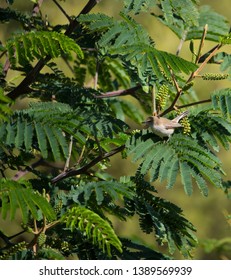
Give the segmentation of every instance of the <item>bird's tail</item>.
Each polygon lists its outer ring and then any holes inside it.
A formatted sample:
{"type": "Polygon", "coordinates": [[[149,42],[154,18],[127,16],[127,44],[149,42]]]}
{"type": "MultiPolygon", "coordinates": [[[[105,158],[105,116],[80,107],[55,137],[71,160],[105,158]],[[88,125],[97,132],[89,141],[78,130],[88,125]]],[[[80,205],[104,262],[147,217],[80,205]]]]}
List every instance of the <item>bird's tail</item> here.
{"type": "Polygon", "coordinates": [[[189,113],[189,111],[185,111],[182,113],[172,120],[172,121],[177,122],[179,122],[182,118],[186,117],[189,113]]]}

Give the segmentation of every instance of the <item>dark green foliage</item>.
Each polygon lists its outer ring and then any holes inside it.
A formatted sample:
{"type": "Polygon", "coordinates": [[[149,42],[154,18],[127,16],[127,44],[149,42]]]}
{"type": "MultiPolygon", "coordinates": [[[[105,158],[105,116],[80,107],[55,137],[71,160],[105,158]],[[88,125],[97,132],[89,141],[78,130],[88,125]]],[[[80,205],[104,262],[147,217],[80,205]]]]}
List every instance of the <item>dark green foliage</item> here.
{"type": "Polygon", "coordinates": [[[76,202],[80,201],[78,197],[83,196],[84,200],[84,203],[87,204],[89,200],[93,200],[93,196],[95,196],[98,205],[102,205],[104,199],[108,199],[109,196],[112,201],[114,201],[118,200],[120,196],[125,196],[123,197],[131,198],[134,194],[133,190],[132,189],[132,185],[130,181],[127,183],[122,183],[110,181],[101,181],[97,182],[90,182],[86,184],[80,184],[74,188],[72,190],[69,195],[76,202]]]}
{"type": "Polygon", "coordinates": [[[149,183],[144,180],[144,177],[141,173],[141,167],[135,177],[131,179],[136,185],[136,194],[133,199],[126,200],[129,211],[136,212],[139,216],[140,226],[144,232],[149,233],[155,231],[155,235],[157,240],[160,244],[168,243],[169,250],[172,254],[177,247],[183,253],[185,257],[189,256],[191,246],[196,243],[196,239],[192,232],[196,230],[189,221],[183,217],[181,209],[175,205],[155,195],[155,190],[149,183]]]}
{"type": "Polygon", "coordinates": [[[181,179],[184,186],[185,191],[188,195],[192,195],[192,187],[191,176],[194,178],[203,195],[208,195],[208,190],[204,179],[206,179],[216,186],[221,186],[221,164],[218,158],[213,155],[208,149],[201,146],[194,140],[187,136],[177,135],[172,136],[168,142],[159,141],[155,136],[149,133],[138,133],[128,140],[127,145],[129,153],[133,154],[133,161],[141,160],[140,170],[141,174],[150,173],[150,181],[156,181],[159,177],[160,181],[167,180],[167,188],[171,188],[174,184],[179,171],[181,175],[181,179]]]}
{"type": "Polygon", "coordinates": [[[163,13],[163,14],[159,15],[155,15],[161,22],[167,26],[180,38],[185,38],[188,30],[189,28],[198,27],[199,13],[196,5],[195,5],[198,1],[189,0],[183,1],[185,0],[176,1],[178,0],[161,0],[159,6],[159,7],[163,13]]]}
{"type": "Polygon", "coordinates": [[[166,260],[170,259],[169,257],[162,254],[161,253],[148,248],[146,246],[132,242],[129,240],[122,240],[122,244],[124,245],[123,249],[123,253],[121,255],[121,259],[128,260],[166,260]]]}
{"type": "Polygon", "coordinates": [[[48,55],[53,58],[59,57],[64,52],[67,56],[73,50],[78,56],[83,57],[83,53],[77,44],[70,38],[61,33],[53,32],[40,31],[38,32],[32,32],[15,36],[14,38],[7,41],[6,45],[6,49],[8,52],[10,61],[12,66],[15,66],[17,63],[23,66],[31,62],[36,58],[38,59],[44,57],[48,55]]]}
{"type": "Polygon", "coordinates": [[[122,21],[119,22],[102,14],[81,16],[80,21],[88,26],[89,30],[92,32],[96,32],[103,31],[102,35],[98,43],[100,48],[103,52],[102,55],[109,55],[118,56],[126,64],[127,68],[137,72],[140,82],[147,83],[147,77],[149,81],[156,78],[162,78],[164,74],[169,77],[171,76],[170,69],[177,73],[178,72],[188,73],[196,69],[194,64],[172,54],[162,51],[157,50],[154,46],[154,44],[144,29],[130,17],[121,13],[122,21]]]}
{"type": "MultiPolygon", "coordinates": [[[[213,93],[212,94],[212,103],[214,110],[218,110],[222,112],[223,117],[230,120],[231,116],[231,89],[229,88],[225,89],[224,89],[216,91],[213,93]]],[[[227,124],[227,129],[229,129],[229,124],[227,124]]]]}
{"type": "MultiPolygon", "coordinates": [[[[192,135],[196,137],[200,141],[202,145],[208,145],[214,149],[215,151],[219,151],[219,145],[222,145],[227,151],[229,148],[230,139],[231,133],[230,124],[228,120],[222,117],[218,114],[211,114],[207,112],[199,111],[195,116],[194,120],[192,124],[192,135]]],[[[219,102],[219,98],[223,99],[226,96],[225,91],[222,90],[222,94],[218,97],[215,92],[212,97],[214,109],[221,109],[221,105],[219,102]]],[[[223,103],[224,108],[220,111],[225,110],[227,113],[227,108],[223,103]]],[[[228,114],[226,118],[229,118],[228,114]]]]}
{"type": "MultiPolygon", "coordinates": [[[[231,134],[230,118],[231,110],[231,94],[229,88],[217,90],[207,95],[211,98],[203,101],[194,88],[194,80],[199,77],[204,79],[203,83],[210,83],[213,79],[229,78],[230,66],[230,53],[221,51],[222,47],[231,43],[227,19],[207,7],[199,7],[198,0],[123,0],[124,6],[116,18],[102,13],[90,13],[89,5],[95,6],[97,1],[88,1],[80,15],[68,15],[68,24],[54,26],[44,15],[42,2],[39,12],[29,11],[25,13],[8,8],[0,8],[0,20],[2,24],[18,22],[13,34],[7,34],[7,39],[0,37],[0,173],[2,177],[0,184],[0,212],[2,219],[15,220],[23,229],[11,236],[7,235],[8,229],[3,228],[0,232],[0,259],[56,259],[61,260],[69,258],[86,259],[172,259],[177,250],[186,258],[192,257],[191,250],[198,245],[194,234],[196,230],[178,206],[160,197],[157,191],[160,183],[164,183],[169,191],[175,193],[174,185],[183,186],[185,194],[191,195],[196,184],[204,197],[208,195],[210,186],[218,187],[229,197],[230,182],[224,182],[224,172],[217,153],[221,147],[229,149],[231,134]],[[189,51],[192,60],[180,57],[180,46],[176,54],[157,49],[154,40],[137,20],[136,14],[150,14],[156,17],[180,38],[180,45],[186,40],[191,40],[189,51]],[[189,111],[189,117],[181,120],[182,128],[176,129],[170,139],[162,139],[149,130],[137,130],[146,116],[151,114],[173,118],[184,109],[189,111]],[[131,217],[143,233],[153,236],[153,244],[146,244],[145,240],[135,238],[135,228],[130,228],[124,239],[120,236],[119,227],[126,227],[131,217]],[[206,63],[220,63],[220,69],[226,73],[202,74],[206,63]],[[195,48],[194,40],[199,39],[204,46],[207,40],[218,42],[209,52],[195,48]],[[123,176],[126,171],[120,161],[110,161],[115,154],[121,160],[138,163],[138,167],[128,167],[130,173],[123,176]],[[23,241],[25,231],[30,237],[30,242],[23,241]],[[117,176],[111,176],[110,166],[117,172],[117,176]],[[20,236],[20,242],[13,243],[14,238],[20,236]],[[130,95],[135,98],[128,98],[123,95],[130,95]],[[152,107],[156,100],[156,108],[152,107]]],[[[15,1],[6,1],[9,5],[15,1]]]]}
{"type": "Polygon", "coordinates": [[[227,53],[223,52],[218,53],[214,58],[214,61],[217,62],[221,63],[220,67],[221,71],[228,71],[229,75],[230,78],[231,72],[231,55],[227,53]]]}
{"type": "Polygon", "coordinates": [[[65,258],[59,251],[49,247],[45,247],[40,250],[39,251],[39,255],[38,253],[37,259],[54,260],[65,260],[65,258]]]}
{"type": "Polygon", "coordinates": [[[196,39],[200,39],[202,35],[203,31],[204,28],[207,23],[208,26],[208,31],[206,37],[207,41],[208,40],[219,42],[221,37],[221,36],[225,36],[228,34],[229,30],[229,23],[227,19],[223,16],[211,10],[212,9],[208,6],[202,6],[199,10],[199,18],[198,22],[199,26],[193,27],[191,27],[186,37],[187,40],[196,39]]]}
{"type": "Polygon", "coordinates": [[[39,150],[43,158],[48,158],[50,153],[51,153],[55,161],[68,156],[68,140],[67,135],[72,136],[80,147],[87,144],[87,139],[86,134],[90,133],[99,140],[102,138],[113,138],[113,134],[120,132],[125,124],[121,121],[113,118],[109,115],[101,113],[92,113],[86,110],[85,114],[82,109],[82,116],[79,115],[79,109],[73,110],[68,105],[61,103],[44,102],[42,103],[31,103],[30,107],[31,108],[15,112],[11,119],[11,123],[4,123],[1,127],[0,134],[0,138],[4,145],[14,147],[30,152],[32,148],[39,150]]]}
{"type": "Polygon", "coordinates": [[[2,219],[6,219],[8,212],[11,220],[15,219],[16,210],[19,208],[21,212],[22,218],[23,223],[27,223],[29,218],[30,213],[34,219],[39,219],[39,214],[38,209],[41,210],[44,216],[49,219],[55,219],[55,214],[52,207],[45,198],[38,193],[32,189],[30,184],[25,182],[25,183],[22,182],[20,183],[8,180],[2,179],[0,185],[1,212],[2,219]]]}
{"type": "Polygon", "coordinates": [[[9,106],[12,102],[8,97],[3,94],[3,90],[0,86],[0,123],[2,119],[3,120],[5,121],[7,120],[7,116],[12,112],[9,106]]]}
{"type": "Polygon", "coordinates": [[[161,7],[165,15],[158,16],[156,15],[159,20],[170,28],[179,38],[183,38],[185,40],[200,39],[203,33],[204,28],[207,23],[208,29],[206,39],[219,42],[221,37],[227,35],[229,31],[229,24],[227,19],[223,16],[215,12],[208,6],[203,6],[198,9],[194,2],[198,1],[187,0],[187,1],[182,0],[180,1],[176,0],[172,1],[168,0],[163,0],[165,1],[161,1],[161,7]]]}
{"type": "Polygon", "coordinates": [[[149,9],[153,7],[157,4],[158,1],[152,0],[124,0],[124,13],[126,14],[130,12],[137,14],[143,11],[147,11],[149,9]]]}

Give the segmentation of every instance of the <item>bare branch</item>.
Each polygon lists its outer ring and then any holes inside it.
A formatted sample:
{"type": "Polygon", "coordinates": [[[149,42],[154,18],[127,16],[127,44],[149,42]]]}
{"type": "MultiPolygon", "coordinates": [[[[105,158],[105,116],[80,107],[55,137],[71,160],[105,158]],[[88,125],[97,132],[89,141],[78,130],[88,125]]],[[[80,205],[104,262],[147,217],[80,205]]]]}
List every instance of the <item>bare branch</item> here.
{"type": "Polygon", "coordinates": [[[72,21],[68,14],[66,12],[59,3],[55,0],[53,0],[53,1],[64,15],[68,20],[70,23],[72,21]]]}
{"type": "Polygon", "coordinates": [[[118,147],[113,150],[109,152],[98,156],[90,162],[84,166],[78,169],[72,169],[68,170],[65,172],[63,172],[51,180],[51,183],[54,184],[63,179],[85,173],[91,168],[104,159],[108,158],[122,151],[125,147],[125,145],[121,145],[123,146],[118,147]]]}
{"type": "Polygon", "coordinates": [[[198,63],[201,56],[201,53],[204,43],[208,28],[208,27],[207,23],[204,27],[202,37],[200,41],[200,43],[196,59],[195,63],[198,63]]]}
{"type": "Polygon", "coordinates": [[[69,146],[68,155],[64,168],[64,172],[68,169],[69,169],[71,155],[72,151],[73,143],[73,137],[71,134],[69,146]]]}
{"type": "Polygon", "coordinates": [[[178,106],[177,105],[177,109],[179,109],[192,106],[201,104],[206,103],[212,102],[211,101],[211,99],[204,99],[206,100],[202,100],[186,104],[178,106]]]}
{"type": "Polygon", "coordinates": [[[99,95],[94,95],[95,98],[107,98],[119,96],[129,95],[132,94],[137,90],[141,88],[141,86],[137,86],[127,89],[120,90],[109,92],[99,95]]]}
{"type": "Polygon", "coordinates": [[[182,48],[183,44],[185,41],[188,31],[189,30],[185,30],[180,41],[179,45],[177,49],[176,54],[178,56],[182,48]]]}

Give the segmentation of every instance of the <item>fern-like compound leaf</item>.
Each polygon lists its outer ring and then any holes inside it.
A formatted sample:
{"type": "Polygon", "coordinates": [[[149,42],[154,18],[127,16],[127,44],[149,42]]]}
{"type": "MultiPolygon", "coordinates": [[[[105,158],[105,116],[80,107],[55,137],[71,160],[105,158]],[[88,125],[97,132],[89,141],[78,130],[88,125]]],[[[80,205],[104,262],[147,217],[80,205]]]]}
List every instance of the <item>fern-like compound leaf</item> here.
{"type": "Polygon", "coordinates": [[[100,217],[99,215],[88,209],[80,206],[75,206],[66,212],[62,218],[62,221],[65,222],[67,227],[73,231],[77,229],[85,233],[90,240],[92,240],[93,244],[98,245],[98,247],[108,254],[108,256],[111,256],[111,246],[115,247],[119,252],[122,252],[122,245],[120,241],[112,228],[107,221],[100,217]]]}
{"type": "Polygon", "coordinates": [[[13,38],[7,41],[6,45],[6,49],[8,52],[10,62],[12,66],[15,66],[17,63],[23,66],[30,63],[36,58],[38,59],[43,58],[46,56],[50,56],[51,58],[55,58],[61,56],[63,52],[64,54],[68,54],[72,51],[76,53],[80,58],[83,58],[83,53],[79,46],[75,42],[74,40],[68,37],[61,33],[58,33],[54,31],[50,32],[46,31],[39,31],[35,32],[31,32],[17,35],[13,38]]]}
{"type": "Polygon", "coordinates": [[[0,191],[1,211],[1,215],[4,220],[9,212],[11,220],[15,219],[17,209],[20,209],[21,214],[23,223],[28,223],[29,214],[31,214],[34,219],[38,219],[38,209],[42,211],[42,213],[46,218],[51,220],[55,218],[55,214],[52,207],[46,199],[41,195],[33,190],[28,182],[21,183],[14,181],[2,179],[0,183],[0,191]]]}
{"type": "Polygon", "coordinates": [[[141,12],[146,12],[148,11],[157,4],[157,1],[155,0],[124,0],[124,13],[126,14],[130,12],[134,13],[135,14],[139,14],[141,12]]]}
{"type": "Polygon", "coordinates": [[[216,90],[218,91],[213,92],[211,96],[213,108],[216,110],[220,110],[222,114],[225,118],[231,119],[231,89],[229,88],[225,88],[227,89],[216,90]]]}
{"type": "Polygon", "coordinates": [[[206,24],[207,24],[208,28],[207,34],[206,35],[206,39],[209,40],[219,42],[221,37],[222,37],[226,36],[229,32],[229,23],[227,19],[223,16],[215,12],[208,6],[202,6],[199,10],[199,25],[197,26],[191,26],[187,34],[186,39],[186,40],[199,39],[202,37],[203,31],[206,24]]]}
{"type": "Polygon", "coordinates": [[[161,181],[167,180],[167,188],[171,188],[175,182],[179,172],[181,175],[181,180],[185,190],[188,195],[192,194],[193,187],[192,186],[192,177],[196,180],[197,184],[201,190],[203,195],[207,195],[208,191],[206,181],[210,181],[214,186],[221,186],[221,178],[222,172],[220,160],[212,153],[207,149],[201,146],[194,140],[184,135],[176,134],[167,142],[158,141],[156,137],[149,133],[142,133],[131,136],[133,137],[127,142],[128,153],[133,155],[133,159],[141,161],[140,169],[140,173],[144,175],[145,174],[150,173],[150,181],[154,181],[158,179],[161,181]]]}

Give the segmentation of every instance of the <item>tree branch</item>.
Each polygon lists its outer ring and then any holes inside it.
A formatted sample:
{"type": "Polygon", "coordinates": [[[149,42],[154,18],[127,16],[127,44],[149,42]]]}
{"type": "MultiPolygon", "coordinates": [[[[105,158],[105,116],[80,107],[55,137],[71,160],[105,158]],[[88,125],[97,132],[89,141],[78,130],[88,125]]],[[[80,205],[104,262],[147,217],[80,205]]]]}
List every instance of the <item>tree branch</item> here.
{"type": "Polygon", "coordinates": [[[182,37],[180,41],[179,45],[177,49],[176,54],[178,56],[182,48],[183,44],[184,43],[187,36],[188,30],[185,30],[183,34],[182,33],[182,37]]]}
{"type": "Polygon", "coordinates": [[[177,105],[177,109],[179,109],[192,106],[201,104],[206,103],[212,102],[211,101],[211,99],[204,99],[206,100],[202,100],[186,104],[178,106],[177,105]]]}
{"type": "Polygon", "coordinates": [[[69,169],[70,161],[72,152],[73,142],[73,137],[71,134],[70,140],[68,152],[68,156],[64,167],[64,172],[69,169]]]}
{"type": "Polygon", "coordinates": [[[44,159],[42,158],[39,159],[39,160],[34,163],[29,167],[28,167],[24,170],[20,170],[13,176],[12,180],[17,181],[22,177],[24,176],[32,170],[41,165],[44,163],[44,159]]]}
{"type": "MultiPolygon", "coordinates": [[[[214,47],[208,55],[203,61],[199,67],[193,72],[191,74],[185,84],[187,85],[189,83],[196,77],[198,76],[198,75],[209,61],[216,53],[222,46],[222,43],[219,43],[214,47]]],[[[177,91],[176,96],[172,103],[165,111],[158,115],[161,116],[162,116],[173,110],[175,107],[180,108],[186,107],[190,105],[188,105],[176,106],[176,104],[181,95],[183,91],[183,90],[179,88],[177,83],[176,82],[174,75],[172,75],[173,81],[177,91]]],[[[199,48],[197,57],[196,62],[200,61],[200,55],[203,44],[207,31],[207,27],[205,24],[204,30],[199,48]]],[[[191,106],[198,104],[204,103],[204,101],[199,101],[197,102],[191,103],[190,107],[191,106]]],[[[209,102],[207,99],[205,102],[209,102]]]]}
{"type": "Polygon", "coordinates": [[[84,166],[78,169],[71,169],[63,172],[51,180],[51,183],[54,184],[63,179],[85,173],[99,162],[116,154],[122,151],[125,147],[125,145],[121,145],[123,146],[118,147],[113,150],[109,152],[98,156],[90,162],[84,166]]]}
{"type": "MultiPolygon", "coordinates": [[[[52,57],[48,56],[46,58],[40,59],[33,69],[29,72],[22,82],[13,90],[7,95],[10,98],[14,100],[23,95],[26,93],[30,92],[29,85],[34,82],[34,81],[41,70],[45,65],[51,58],[52,57]]],[[[85,14],[91,11],[92,8],[102,0],[89,0],[88,2],[76,18],[75,20],[71,21],[65,33],[66,36],[70,36],[73,31],[79,26],[79,22],[77,21],[78,17],[82,14],[85,14]]]]}
{"type": "Polygon", "coordinates": [[[94,95],[95,98],[107,98],[119,96],[129,95],[133,93],[137,90],[141,88],[141,86],[137,86],[127,89],[120,90],[109,92],[99,95],[94,95]]]}
{"type": "Polygon", "coordinates": [[[70,23],[72,21],[68,14],[66,12],[59,3],[55,0],[53,0],[53,1],[60,10],[68,20],[70,23]]]}

